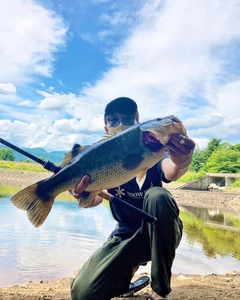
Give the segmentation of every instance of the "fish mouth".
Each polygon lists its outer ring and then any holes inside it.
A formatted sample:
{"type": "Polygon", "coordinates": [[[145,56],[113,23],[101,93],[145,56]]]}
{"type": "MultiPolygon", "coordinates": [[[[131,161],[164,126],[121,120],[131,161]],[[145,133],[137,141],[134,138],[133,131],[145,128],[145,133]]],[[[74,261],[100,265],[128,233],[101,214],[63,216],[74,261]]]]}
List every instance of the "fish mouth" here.
{"type": "Polygon", "coordinates": [[[156,152],[163,148],[164,146],[158,139],[149,132],[144,132],[143,137],[143,142],[145,147],[152,152],[156,152]]]}

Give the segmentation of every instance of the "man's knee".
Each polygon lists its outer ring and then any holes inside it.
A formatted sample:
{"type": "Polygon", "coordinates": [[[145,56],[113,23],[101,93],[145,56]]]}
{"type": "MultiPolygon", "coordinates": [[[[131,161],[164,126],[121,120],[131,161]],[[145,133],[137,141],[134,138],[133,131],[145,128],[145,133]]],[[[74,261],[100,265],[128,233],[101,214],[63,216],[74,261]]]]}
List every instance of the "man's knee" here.
{"type": "Polygon", "coordinates": [[[88,291],[84,290],[86,291],[79,290],[81,289],[74,287],[71,289],[71,299],[74,300],[88,300],[97,299],[99,298],[94,298],[93,294],[88,292],[88,291]]]}
{"type": "Polygon", "coordinates": [[[76,279],[77,278],[73,279],[71,286],[71,298],[72,300],[76,300],[80,299],[80,293],[78,285],[76,283],[76,279]]]}
{"type": "Polygon", "coordinates": [[[174,199],[171,193],[166,189],[162,187],[152,187],[146,192],[144,200],[146,204],[144,204],[147,209],[148,210],[153,211],[157,210],[159,213],[172,212],[179,213],[179,210],[175,200],[174,199]]]}
{"type": "Polygon", "coordinates": [[[101,279],[100,282],[96,277],[94,280],[94,277],[88,276],[86,276],[90,274],[83,274],[79,275],[79,273],[73,281],[71,287],[71,299],[74,300],[93,300],[111,299],[107,297],[107,292],[109,291],[109,287],[105,283],[101,283],[101,279]]]}
{"type": "Polygon", "coordinates": [[[145,195],[145,199],[151,201],[163,202],[167,201],[172,198],[170,192],[166,189],[162,187],[153,187],[149,189],[148,190],[145,195]]]}
{"type": "Polygon", "coordinates": [[[73,281],[71,285],[71,299],[74,300],[88,300],[93,299],[92,297],[91,290],[88,285],[84,284],[81,283],[79,279],[79,278],[76,277],[73,281]]]}

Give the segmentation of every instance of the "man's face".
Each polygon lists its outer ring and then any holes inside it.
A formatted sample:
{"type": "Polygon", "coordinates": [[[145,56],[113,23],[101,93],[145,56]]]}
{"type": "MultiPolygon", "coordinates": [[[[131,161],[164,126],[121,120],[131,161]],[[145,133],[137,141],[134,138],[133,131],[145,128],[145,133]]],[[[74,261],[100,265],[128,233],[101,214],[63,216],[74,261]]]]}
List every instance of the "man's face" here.
{"type": "Polygon", "coordinates": [[[132,114],[123,114],[115,113],[111,115],[107,115],[105,118],[105,124],[106,122],[105,128],[106,132],[111,131],[116,133],[124,130],[138,123],[138,113],[132,114]]]}

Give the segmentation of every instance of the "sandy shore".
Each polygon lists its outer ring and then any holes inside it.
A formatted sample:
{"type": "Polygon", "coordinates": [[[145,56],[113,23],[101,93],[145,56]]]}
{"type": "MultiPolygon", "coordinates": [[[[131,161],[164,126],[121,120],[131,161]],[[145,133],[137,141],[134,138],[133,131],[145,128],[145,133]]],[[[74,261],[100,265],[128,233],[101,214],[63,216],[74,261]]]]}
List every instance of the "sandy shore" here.
{"type": "MultiPolygon", "coordinates": [[[[169,296],[169,300],[198,300],[202,299],[211,300],[240,300],[240,272],[230,272],[225,275],[217,275],[213,274],[205,275],[190,275],[174,274],[172,278],[172,291],[169,296]]],[[[0,288],[0,300],[71,300],[70,291],[70,285],[73,278],[63,278],[49,281],[29,282],[20,286],[16,285],[11,287],[4,288],[0,288]]],[[[130,300],[132,299],[139,300],[147,299],[145,297],[151,293],[151,289],[149,285],[146,287],[134,295],[136,296],[124,299],[130,300]]],[[[119,300],[124,298],[113,298],[115,300],[119,300]]]]}

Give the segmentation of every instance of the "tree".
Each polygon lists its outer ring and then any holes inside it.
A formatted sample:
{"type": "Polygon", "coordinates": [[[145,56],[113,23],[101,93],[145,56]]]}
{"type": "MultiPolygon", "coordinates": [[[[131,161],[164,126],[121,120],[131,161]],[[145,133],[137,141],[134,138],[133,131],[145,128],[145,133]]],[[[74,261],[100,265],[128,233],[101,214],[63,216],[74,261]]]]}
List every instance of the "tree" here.
{"type": "Polygon", "coordinates": [[[12,150],[5,148],[0,148],[0,160],[10,161],[14,161],[15,159],[15,157],[12,150]]]}
{"type": "Polygon", "coordinates": [[[206,159],[208,159],[212,154],[219,146],[221,142],[221,139],[213,138],[209,141],[209,142],[207,146],[204,150],[205,151],[206,159]]]}
{"type": "Polygon", "coordinates": [[[240,144],[235,144],[237,145],[233,145],[232,148],[232,149],[240,152],[240,144]]]}
{"type": "Polygon", "coordinates": [[[232,173],[236,173],[240,172],[240,163],[239,159],[240,149],[240,144],[233,145],[229,142],[225,142],[221,143],[221,139],[214,138],[208,142],[207,147],[201,150],[197,146],[194,151],[192,162],[190,166],[190,171],[199,172],[202,170],[208,172],[232,173]]]}
{"type": "Polygon", "coordinates": [[[202,169],[203,169],[205,162],[206,164],[207,158],[204,150],[199,150],[201,149],[197,146],[194,151],[191,165],[190,166],[190,171],[198,172],[202,169]]]}
{"type": "Polygon", "coordinates": [[[212,138],[214,139],[210,140],[207,146],[207,147],[202,150],[199,149],[199,147],[196,147],[193,154],[192,162],[190,166],[190,170],[193,171],[198,172],[201,170],[207,171],[206,170],[206,166],[205,166],[208,159],[212,154],[220,145],[221,140],[216,138],[212,138]]]}
{"type": "Polygon", "coordinates": [[[231,149],[232,147],[228,148],[224,148],[220,147],[220,148],[212,153],[207,162],[205,167],[207,171],[207,172],[222,173],[240,173],[240,151],[231,149]]]}

